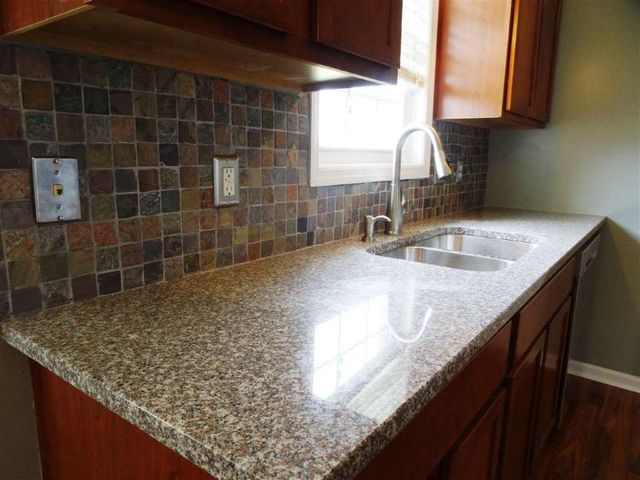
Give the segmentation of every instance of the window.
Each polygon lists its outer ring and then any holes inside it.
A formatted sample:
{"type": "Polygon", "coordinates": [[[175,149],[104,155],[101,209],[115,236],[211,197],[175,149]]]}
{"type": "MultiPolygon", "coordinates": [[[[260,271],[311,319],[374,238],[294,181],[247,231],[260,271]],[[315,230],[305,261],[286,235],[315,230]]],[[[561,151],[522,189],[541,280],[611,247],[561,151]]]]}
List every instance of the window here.
{"type": "MultiPolygon", "coordinates": [[[[431,122],[432,114],[435,53],[435,35],[437,20],[437,0],[404,0],[403,7],[401,58],[398,85],[372,86],[314,92],[312,97],[310,185],[318,186],[390,180],[393,148],[403,126],[410,122],[431,122]]],[[[403,154],[402,178],[423,178],[429,175],[430,153],[424,137],[420,135],[413,135],[406,144],[403,154]]]]}

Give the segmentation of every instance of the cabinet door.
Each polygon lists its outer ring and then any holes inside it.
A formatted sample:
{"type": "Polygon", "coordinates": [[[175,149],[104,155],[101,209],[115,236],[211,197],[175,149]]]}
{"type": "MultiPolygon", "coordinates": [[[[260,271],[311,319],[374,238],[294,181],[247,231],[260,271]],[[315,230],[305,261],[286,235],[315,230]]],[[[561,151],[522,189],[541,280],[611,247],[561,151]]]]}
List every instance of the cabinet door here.
{"type": "Polygon", "coordinates": [[[310,37],[310,0],[191,0],[196,3],[217,9],[272,28],[301,37],[306,38],[310,37]]]}
{"type": "Polygon", "coordinates": [[[398,67],[400,62],[401,21],[402,11],[402,0],[317,0],[316,25],[316,40],[326,45],[385,64],[398,67]]]}
{"type": "Polygon", "coordinates": [[[542,121],[548,121],[555,50],[559,20],[560,0],[515,0],[514,8],[509,69],[505,110],[526,117],[542,121]]]}
{"type": "Polygon", "coordinates": [[[565,354],[566,336],[571,310],[571,297],[569,297],[549,325],[539,392],[539,396],[533,445],[533,455],[538,452],[546,439],[556,419],[558,411],[558,399],[565,354]]]}
{"type": "Polygon", "coordinates": [[[498,397],[488,408],[484,414],[449,455],[443,466],[442,480],[467,480],[472,478],[476,480],[497,480],[498,464],[498,457],[500,450],[505,404],[505,395],[503,391],[498,397]]]}
{"type": "Polygon", "coordinates": [[[535,423],[538,394],[538,389],[544,357],[544,349],[546,337],[546,331],[537,339],[517,370],[511,377],[508,398],[508,409],[504,441],[504,452],[501,479],[506,480],[519,480],[525,478],[528,469],[532,429],[535,423]]]}

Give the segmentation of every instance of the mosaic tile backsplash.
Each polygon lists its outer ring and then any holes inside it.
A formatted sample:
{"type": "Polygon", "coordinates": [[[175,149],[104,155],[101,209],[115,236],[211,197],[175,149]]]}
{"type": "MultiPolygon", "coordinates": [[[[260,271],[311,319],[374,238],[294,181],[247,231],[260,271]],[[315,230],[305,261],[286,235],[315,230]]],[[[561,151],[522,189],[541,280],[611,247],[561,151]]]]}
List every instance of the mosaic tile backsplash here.
{"type": "MultiPolygon", "coordinates": [[[[225,80],[103,58],[83,56],[0,41],[0,307],[0,318],[138,287],[343,238],[362,231],[364,215],[384,213],[390,182],[318,187],[308,186],[309,98],[232,83],[225,80]],[[67,156],[79,159],[83,220],[61,224],[35,224],[30,159],[36,156],[67,156]],[[213,208],[212,160],[214,153],[237,154],[240,159],[241,205],[227,208],[213,208]]],[[[408,204],[407,221],[459,212],[481,206],[484,198],[488,148],[488,131],[438,122],[449,160],[463,165],[463,181],[435,183],[430,179],[404,181],[404,189],[408,204]]]]}

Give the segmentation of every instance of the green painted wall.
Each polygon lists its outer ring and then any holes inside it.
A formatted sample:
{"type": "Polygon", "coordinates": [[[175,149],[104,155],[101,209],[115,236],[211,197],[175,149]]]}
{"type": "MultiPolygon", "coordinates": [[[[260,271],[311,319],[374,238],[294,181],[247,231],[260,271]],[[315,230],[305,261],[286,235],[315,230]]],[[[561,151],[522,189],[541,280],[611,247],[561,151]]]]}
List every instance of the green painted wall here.
{"type": "Polygon", "coordinates": [[[636,0],[564,0],[556,70],[551,120],[545,129],[525,131],[493,131],[490,138],[487,205],[541,210],[604,215],[608,217],[600,258],[595,266],[598,285],[592,300],[592,311],[584,323],[576,325],[573,357],[577,360],[640,376],[640,3],[636,0]]]}

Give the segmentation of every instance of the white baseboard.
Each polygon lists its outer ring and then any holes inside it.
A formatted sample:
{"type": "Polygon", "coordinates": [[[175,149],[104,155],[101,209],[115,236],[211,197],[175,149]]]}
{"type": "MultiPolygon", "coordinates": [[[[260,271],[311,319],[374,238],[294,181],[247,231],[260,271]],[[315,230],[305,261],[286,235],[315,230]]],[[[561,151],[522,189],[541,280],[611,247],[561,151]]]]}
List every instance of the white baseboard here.
{"type": "Polygon", "coordinates": [[[590,364],[572,360],[570,360],[567,369],[568,373],[577,376],[630,391],[640,393],[640,377],[624,373],[590,364]]]}

